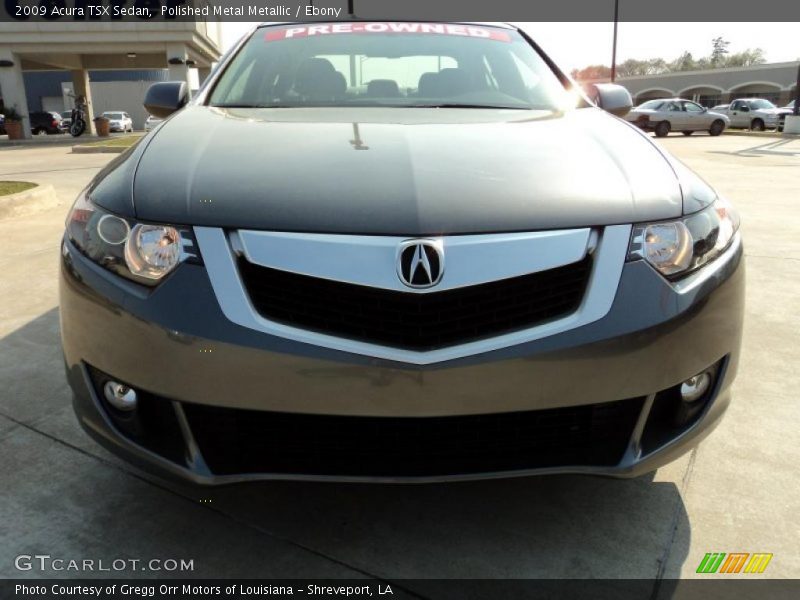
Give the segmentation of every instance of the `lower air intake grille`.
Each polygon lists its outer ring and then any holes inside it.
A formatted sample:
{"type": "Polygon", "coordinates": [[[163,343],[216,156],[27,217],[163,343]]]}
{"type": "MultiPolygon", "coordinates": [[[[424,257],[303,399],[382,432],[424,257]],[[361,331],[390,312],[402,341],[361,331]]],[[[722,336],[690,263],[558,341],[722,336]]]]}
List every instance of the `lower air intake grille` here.
{"type": "Polygon", "coordinates": [[[396,418],[311,415],[230,409],[193,404],[183,405],[191,429],[206,463],[215,474],[266,473],[378,477],[422,477],[510,471],[561,466],[614,466],[621,460],[642,407],[642,397],[608,403],[513,413],[465,416],[396,418]]]}

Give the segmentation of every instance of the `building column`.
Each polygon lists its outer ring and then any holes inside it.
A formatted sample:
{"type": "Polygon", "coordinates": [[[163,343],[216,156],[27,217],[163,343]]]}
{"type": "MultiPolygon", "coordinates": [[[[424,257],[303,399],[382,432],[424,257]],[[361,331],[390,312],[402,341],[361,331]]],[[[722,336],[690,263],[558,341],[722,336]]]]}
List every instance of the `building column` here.
{"type": "Polygon", "coordinates": [[[26,139],[31,137],[31,130],[23,76],[21,66],[21,58],[13,53],[9,48],[4,48],[0,47],[0,60],[9,61],[14,64],[9,67],[0,67],[0,94],[3,99],[4,106],[15,109],[19,114],[23,116],[23,135],[26,139]]]}
{"type": "Polygon", "coordinates": [[[80,70],[75,70],[71,71],[73,86],[73,92],[76,98],[81,95],[85,97],[86,107],[86,134],[95,135],[96,131],[94,123],[94,116],[89,77],[89,72],[85,69],[80,70]]]}
{"type": "Polygon", "coordinates": [[[169,77],[171,81],[182,81],[186,83],[187,91],[190,96],[191,90],[191,81],[189,75],[190,67],[185,62],[189,58],[186,46],[182,44],[168,44],[166,50],[166,55],[169,73],[169,77]]]}
{"type": "Polygon", "coordinates": [[[199,85],[202,86],[211,73],[211,67],[198,67],[197,72],[198,70],[198,75],[199,85]]]}

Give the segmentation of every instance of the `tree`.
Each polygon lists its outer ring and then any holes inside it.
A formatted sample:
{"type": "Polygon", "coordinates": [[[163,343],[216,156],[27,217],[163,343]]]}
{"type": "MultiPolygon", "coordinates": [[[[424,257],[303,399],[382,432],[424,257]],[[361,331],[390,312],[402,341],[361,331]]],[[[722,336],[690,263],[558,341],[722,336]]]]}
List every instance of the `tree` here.
{"type": "Polygon", "coordinates": [[[713,68],[718,68],[724,64],[730,42],[725,40],[724,38],[720,36],[712,39],[712,47],[713,49],[710,58],[710,62],[713,68]]]}
{"type": "Polygon", "coordinates": [[[599,79],[609,79],[611,75],[611,71],[610,67],[603,65],[591,65],[579,70],[574,68],[571,74],[574,80],[583,81],[599,79]]]}
{"type": "Polygon", "coordinates": [[[735,53],[728,56],[725,62],[725,66],[730,67],[740,67],[749,66],[757,64],[762,64],[765,62],[764,51],[760,48],[756,48],[754,49],[748,49],[741,52],[735,53]]]}
{"type": "Polygon", "coordinates": [[[686,50],[683,54],[669,64],[669,71],[688,71],[697,69],[697,62],[691,53],[686,50]]]}
{"type": "MultiPolygon", "coordinates": [[[[730,43],[722,37],[717,37],[712,40],[712,53],[708,56],[695,59],[689,51],[683,52],[680,56],[669,63],[662,58],[653,58],[644,60],[631,58],[618,65],[617,74],[621,77],[656,75],[670,72],[711,69],[730,67],[742,67],[765,63],[764,51],[760,48],[747,49],[730,55],[728,48],[730,43]]],[[[576,69],[572,71],[573,78],[583,81],[597,79],[610,79],[610,68],[604,65],[592,65],[582,69],[576,69]]]]}

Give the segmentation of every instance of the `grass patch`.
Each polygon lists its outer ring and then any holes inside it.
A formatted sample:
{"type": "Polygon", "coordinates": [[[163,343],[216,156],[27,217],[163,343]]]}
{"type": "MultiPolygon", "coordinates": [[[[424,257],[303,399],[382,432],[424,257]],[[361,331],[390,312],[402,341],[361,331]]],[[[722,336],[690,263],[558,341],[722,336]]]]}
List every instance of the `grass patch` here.
{"type": "Polygon", "coordinates": [[[85,145],[93,146],[116,147],[129,147],[133,145],[141,139],[142,135],[129,135],[127,136],[113,137],[100,141],[91,143],[85,145]]]}
{"type": "Polygon", "coordinates": [[[38,184],[28,182],[14,181],[0,181],[0,196],[4,196],[18,193],[37,187],[38,184]]]}

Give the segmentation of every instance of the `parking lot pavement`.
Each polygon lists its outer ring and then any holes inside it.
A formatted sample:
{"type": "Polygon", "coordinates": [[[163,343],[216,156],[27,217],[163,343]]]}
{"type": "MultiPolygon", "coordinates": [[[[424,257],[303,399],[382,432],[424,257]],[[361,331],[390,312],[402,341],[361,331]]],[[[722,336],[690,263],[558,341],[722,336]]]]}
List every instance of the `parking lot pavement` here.
{"type": "Polygon", "coordinates": [[[68,558],[194,558],[195,571],[181,576],[338,577],[419,578],[432,577],[691,577],[705,552],[770,552],[775,555],[763,577],[800,577],[799,539],[800,485],[796,476],[798,433],[796,399],[800,322],[796,307],[800,289],[800,218],[795,208],[800,180],[800,141],[758,140],[741,136],[679,137],[658,140],[737,204],[743,217],[748,274],[747,310],[743,357],[733,403],[723,423],[698,449],[651,476],[633,480],[562,476],[440,485],[406,486],[298,483],[265,483],[203,490],[168,484],[141,474],[107,454],[81,432],[72,414],[60,358],[56,285],[58,246],[68,203],[94,173],[112,158],[106,155],[72,155],[64,148],[0,150],[0,179],[22,179],[55,184],[63,205],[48,213],[0,221],[0,482],[0,577],[35,576],[14,570],[15,555],[41,553],[68,558]]]}

